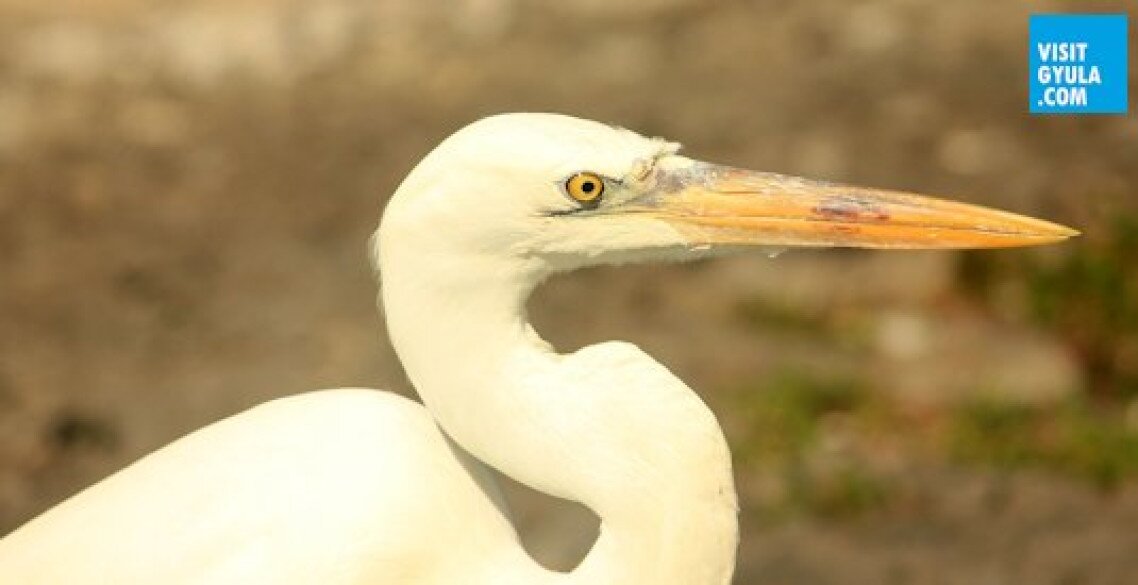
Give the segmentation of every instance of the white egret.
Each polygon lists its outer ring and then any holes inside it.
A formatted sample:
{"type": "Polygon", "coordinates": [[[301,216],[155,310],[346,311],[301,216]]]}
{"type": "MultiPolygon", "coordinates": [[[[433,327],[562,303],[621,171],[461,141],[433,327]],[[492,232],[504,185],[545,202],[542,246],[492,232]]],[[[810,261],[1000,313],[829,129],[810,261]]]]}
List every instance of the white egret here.
{"type": "Polygon", "coordinates": [[[1059,241],[1076,233],[1062,226],[998,211],[914,195],[856,188],[700,163],[677,154],[678,145],[594,122],[547,114],[508,114],[477,121],[444,141],[408,175],[388,205],[370,251],[382,277],[381,296],[392,342],[424,405],[385,392],[361,389],[327,390],[276,400],[188,435],[52,509],[0,541],[0,582],[16,584],[264,584],[721,585],[731,581],[737,541],[736,503],[728,447],[713,414],[685,384],[630,343],[606,342],[560,355],[527,324],[525,300],[535,286],[552,273],[600,263],[689,259],[751,246],[843,246],[877,248],[955,248],[1029,245],[1059,241]],[[549,572],[525,555],[485,464],[545,493],[585,504],[602,519],[598,541],[572,573],[549,572]]]}

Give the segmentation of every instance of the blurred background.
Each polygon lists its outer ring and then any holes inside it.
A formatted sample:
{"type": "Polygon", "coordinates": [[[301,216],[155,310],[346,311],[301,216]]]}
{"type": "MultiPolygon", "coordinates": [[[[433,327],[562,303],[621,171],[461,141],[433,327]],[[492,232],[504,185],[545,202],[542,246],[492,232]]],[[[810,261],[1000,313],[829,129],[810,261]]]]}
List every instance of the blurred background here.
{"type": "MultiPolygon", "coordinates": [[[[521,0],[187,0],[0,1],[0,533],[185,432],[270,398],[322,387],[365,385],[410,392],[378,318],[364,246],[388,196],[418,159],[450,132],[485,114],[517,110],[565,112],[679,140],[693,158],[865,185],[941,194],[1056,220],[1084,230],[1081,239],[1042,249],[957,253],[786,252],[687,265],[599,269],[558,278],[541,289],[530,305],[539,330],[565,352],[606,338],[634,341],[674,370],[713,406],[732,442],[742,503],[743,538],[737,584],[1123,584],[1138,576],[1138,116],[1035,117],[1027,115],[1027,14],[1060,10],[1130,12],[1132,63],[1136,9],[1128,2],[847,1],[521,0]]],[[[590,544],[597,523],[586,511],[515,487],[511,492],[528,548],[553,567],[569,568],[590,544]]]]}

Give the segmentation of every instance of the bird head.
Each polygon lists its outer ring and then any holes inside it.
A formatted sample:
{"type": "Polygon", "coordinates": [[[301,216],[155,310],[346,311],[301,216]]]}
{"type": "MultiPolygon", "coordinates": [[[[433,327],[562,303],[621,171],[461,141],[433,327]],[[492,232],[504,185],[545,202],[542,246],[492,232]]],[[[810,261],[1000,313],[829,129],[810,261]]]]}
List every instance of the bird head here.
{"type": "Polygon", "coordinates": [[[553,272],[593,264],[659,259],[683,259],[751,247],[834,247],[914,249],[992,248],[1044,244],[1063,240],[1078,233],[1063,226],[1002,211],[910,193],[856,187],[730,167],[694,160],[678,154],[680,145],[595,122],[554,114],[504,114],[477,121],[452,135],[427,156],[405,180],[389,204],[380,231],[422,247],[425,251],[500,256],[534,262],[553,272]]]}

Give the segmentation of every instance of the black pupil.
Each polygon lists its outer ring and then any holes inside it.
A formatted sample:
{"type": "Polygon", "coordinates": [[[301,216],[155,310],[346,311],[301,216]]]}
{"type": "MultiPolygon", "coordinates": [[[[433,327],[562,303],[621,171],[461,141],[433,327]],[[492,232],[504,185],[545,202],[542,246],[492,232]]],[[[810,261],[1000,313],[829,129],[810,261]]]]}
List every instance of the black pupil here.
{"type": "Polygon", "coordinates": [[[583,192],[587,194],[591,193],[595,190],[596,186],[594,182],[590,181],[587,181],[582,184],[581,188],[583,192]]]}

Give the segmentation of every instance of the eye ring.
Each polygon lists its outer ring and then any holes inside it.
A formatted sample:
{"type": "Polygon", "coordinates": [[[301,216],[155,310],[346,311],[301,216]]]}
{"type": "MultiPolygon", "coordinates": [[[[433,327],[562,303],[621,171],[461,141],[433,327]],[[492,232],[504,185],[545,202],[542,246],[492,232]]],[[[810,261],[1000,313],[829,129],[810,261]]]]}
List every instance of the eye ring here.
{"type": "Polygon", "coordinates": [[[596,207],[600,202],[606,187],[604,179],[598,174],[586,171],[577,173],[566,179],[564,186],[566,193],[575,201],[587,208],[596,207]]]}

